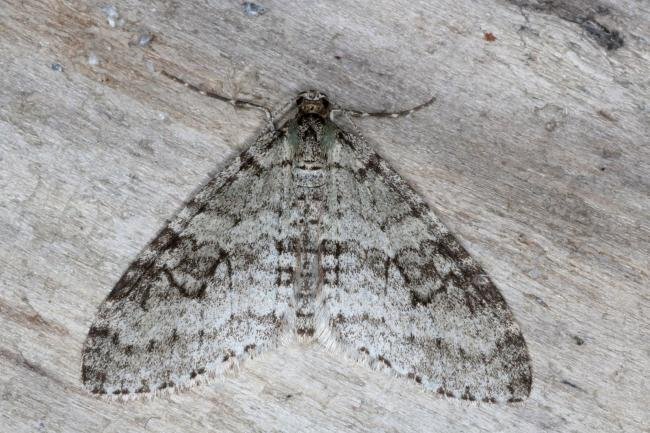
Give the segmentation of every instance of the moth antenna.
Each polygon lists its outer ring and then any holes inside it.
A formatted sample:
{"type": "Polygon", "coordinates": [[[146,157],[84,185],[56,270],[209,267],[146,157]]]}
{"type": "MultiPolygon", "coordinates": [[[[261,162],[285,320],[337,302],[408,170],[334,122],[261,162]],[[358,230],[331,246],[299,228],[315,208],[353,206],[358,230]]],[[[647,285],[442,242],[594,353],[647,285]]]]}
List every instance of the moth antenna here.
{"type": "Polygon", "coordinates": [[[199,87],[161,69],[161,74],[165,77],[194,91],[204,96],[206,96],[231,104],[234,108],[256,109],[264,112],[268,123],[269,130],[273,131],[276,130],[275,119],[271,110],[265,106],[249,101],[235,99],[222,95],[210,90],[206,90],[199,87]]]}
{"type": "Polygon", "coordinates": [[[436,99],[435,95],[427,101],[423,103],[411,108],[393,112],[382,111],[376,112],[365,112],[357,110],[342,108],[336,108],[331,111],[338,111],[352,117],[387,117],[394,118],[403,117],[409,115],[426,107],[432,104],[436,99]]]}

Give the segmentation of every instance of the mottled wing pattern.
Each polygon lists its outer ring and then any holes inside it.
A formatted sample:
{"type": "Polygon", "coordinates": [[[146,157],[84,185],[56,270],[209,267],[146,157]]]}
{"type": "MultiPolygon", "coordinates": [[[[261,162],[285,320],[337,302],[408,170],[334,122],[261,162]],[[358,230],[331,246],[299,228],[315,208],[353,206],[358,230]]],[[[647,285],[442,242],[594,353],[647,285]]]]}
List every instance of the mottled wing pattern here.
{"type": "Polygon", "coordinates": [[[179,214],[135,260],[100,307],[84,346],[82,376],[84,384],[94,393],[117,395],[148,393],[171,387],[183,387],[212,375],[219,374],[243,358],[277,345],[279,340],[292,329],[291,301],[293,294],[290,282],[292,259],[281,254],[288,235],[285,207],[291,202],[289,157],[290,152],[285,139],[276,132],[264,136],[196,194],[179,214]]]}
{"type": "Polygon", "coordinates": [[[528,396],[531,386],[530,362],[525,342],[508,306],[494,284],[411,188],[357,135],[341,132],[330,163],[329,194],[322,232],[322,304],[317,333],[326,345],[339,346],[356,357],[368,359],[374,366],[390,369],[398,375],[413,379],[429,389],[445,395],[471,400],[496,401],[518,401],[528,396]]]}

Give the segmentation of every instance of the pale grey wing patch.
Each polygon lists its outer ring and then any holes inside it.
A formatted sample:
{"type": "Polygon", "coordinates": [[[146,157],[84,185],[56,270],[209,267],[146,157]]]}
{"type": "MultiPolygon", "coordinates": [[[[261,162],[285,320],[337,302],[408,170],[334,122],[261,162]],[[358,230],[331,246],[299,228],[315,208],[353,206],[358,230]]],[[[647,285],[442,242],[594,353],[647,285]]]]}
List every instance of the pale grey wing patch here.
{"type": "Polygon", "coordinates": [[[337,160],[332,162],[328,211],[323,224],[323,274],[321,332],[325,344],[339,345],[352,354],[368,359],[375,365],[390,369],[399,375],[410,377],[427,388],[445,395],[471,400],[498,401],[518,401],[528,396],[531,385],[530,359],[522,334],[501,294],[480,267],[438,220],[409,186],[355,135],[341,133],[337,160]]]}
{"type": "Polygon", "coordinates": [[[280,245],[287,242],[285,207],[291,194],[290,170],[284,162],[288,156],[283,138],[272,134],[264,138],[242,154],[226,169],[199,191],[179,214],[136,259],[100,307],[83,348],[82,381],[93,393],[121,395],[147,393],[172,387],[184,387],[209,376],[219,374],[246,357],[273,347],[291,330],[293,320],[291,279],[281,276],[293,270],[292,257],[281,257],[280,245]]]}

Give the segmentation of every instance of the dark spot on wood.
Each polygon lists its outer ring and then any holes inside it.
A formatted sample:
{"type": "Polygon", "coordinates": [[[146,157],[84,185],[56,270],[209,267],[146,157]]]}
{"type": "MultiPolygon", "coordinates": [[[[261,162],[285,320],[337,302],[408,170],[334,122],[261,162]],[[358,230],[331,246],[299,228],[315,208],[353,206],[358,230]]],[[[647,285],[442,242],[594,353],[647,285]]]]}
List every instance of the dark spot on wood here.
{"type": "Polygon", "coordinates": [[[439,394],[444,395],[448,397],[454,397],[454,393],[446,389],[441,386],[441,387],[438,388],[436,392],[439,394]]]}
{"type": "Polygon", "coordinates": [[[618,31],[609,29],[595,20],[598,15],[608,15],[610,12],[608,8],[593,2],[547,1],[532,1],[508,0],[512,3],[520,7],[553,14],[566,21],[577,24],[583,29],[603,47],[609,50],[617,49],[623,46],[624,42],[623,38],[618,31]]]}
{"type": "Polygon", "coordinates": [[[117,390],[113,391],[114,396],[115,395],[117,395],[121,394],[121,390],[117,390]]]}
{"type": "Polygon", "coordinates": [[[132,345],[126,345],[123,350],[126,355],[132,355],[132,354],[134,350],[134,346],[132,345]]]}
{"type": "Polygon", "coordinates": [[[172,345],[176,343],[179,339],[177,328],[174,328],[172,332],[172,334],[170,338],[170,342],[172,345]]]}
{"type": "Polygon", "coordinates": [[[131,392],[126,388],[124,388],[121,390],[121,394],[128,394],[131,392]]]}
{"type": "Polygon", "coordinates": [[[155,340],[151,339],[150,339],[148,343],[147,348],[146,347],[147,352],[152,352],[154,350],[155,346],[155,340]]]}
{"type": "Polygon", "coordinates": [[[492,42],[496,41],[497,38],[496,37],[493,33],[489,32],[484,32],[483,38],[485,41],[492,42]]]}
{"type": "Polygon", "coordinates": [[[336,60],[340,60],[343,58],[339,55],[334,55],[334,57],[336,60]]]}
{"type": "Polygon", "coordinates": [[[360,351],[358,352],[366,353],[364,354],[369,355],[369,351],[366,347],[362,347],[358,349],[360,351]]]}
{"type": "Polygon", "coordinates": [[[563,380],[559,383],[566,385],[575,389],[581,390],[581,388],[577,385],[567,380],[563,380]]]}
{"type": "Polygon", "coordinates": [[[576,344],[577,345],[581,346],[582,345],[585,343],[584,339],[576,335],[574,335],[573,338],[576,344]]]}
{"type": "Polygon", "coordinates": [[[206,371],[204,367],[201,367],[196,370],[199,375],[201,375],[205,373],[206,371]]]}
{"type": "Polygon", "coordinates": [[[136,389],[135,393],[146,393],[150,392],[150,389],[146,384],[141,387],[137,389],[136,389]]]}
{"type": "Polygon", "coordinates": [[[484,402],[491,403],[495,403],[498,401],[493,397],[485,397],[481,400],[484,402]]]}
{"type": "Polygon", "coordinates": [[[599,168],[600,170],[601,171],[605,171],[606,169],[607,168],[603,166],[599,168]]]}
{"type": "Polygon", "coordinates": [[[620,149],[612,148],[604,148],[602,151],[601,156],[605,159],[620,159],[623,153],[620,149]]]}
{"type": "Polygon", "coordinates": [[[598,44],[610,51],[620,48],[624,45],[624,40],[619,31],[615,30],[611,30],[597,21],[589,19],[587,19],[580,23],[581,27],[598,42],[598,44]]]}
{"type": "Polygon", "coordinates": [[[190,374],[190,378],[193,379],[196,377],[197,377],[198,373],[196,371],[192,371],[190,374]]]}
{"type": "Polygon", "coordinates": [[[244,352],[248,353],[247,352],[255,350],[256,346],[256,344],[249,344],[244,347],[244,352]]]}
{"type": "Polygon", "coordinates": [[[602,117],[611,122],[615,122],[616,120],[614,117],[605,111],[601,109],[602,110],[597,110],[596,113],[600,115],[602,117]]]}
{"type": "Polygon", "coordinates": [[[511,403],[522,402],[523,400],[522,398],[514,397],[507,399],[508,404],[509,403],[511,403]]]}

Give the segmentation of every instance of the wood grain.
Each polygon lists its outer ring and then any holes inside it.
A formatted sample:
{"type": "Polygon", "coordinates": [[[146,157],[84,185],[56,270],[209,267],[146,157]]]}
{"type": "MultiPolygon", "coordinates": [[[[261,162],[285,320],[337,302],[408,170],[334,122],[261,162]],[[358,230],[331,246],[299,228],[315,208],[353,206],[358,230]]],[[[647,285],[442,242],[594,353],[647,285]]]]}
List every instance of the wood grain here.
{"type": "Polygon", "coordinates": [[[237,432],[428,432],[483,431],[648,432],[650,345],[649,341],[650,85],[650,9],[647,2],[628,0],[595,3],[583,1],[409,1],[263,2],[268,11],[257,17],[245,16],[238,2],[115,1],[114,28],[109,23],[102,2],[0,0],[0,432],[224,431],[237,432]],[[348,362],[316,347],[291,346],[284,352],[259,357],[222,382],[147,401],[112,403],[89,396],[80,384],[80,348],[96,309],[129,263],[189,195],[261,131],[266,120],[258,110],[241,110],[191,92],[159,74],[162,69],[213,90],[278,109],[303,89],[318,88],[343,107],[372,110],[405,108],[436,96],[436,104],[406,119],[362,119],[355,122],[364,135],[426,199],[497,283],[521,324],[534,364],[533,395],[521,405],[471,404],[420,392],[419,388],[348,362]],[[140,34],[154,35],[145,47],[137,44],[140,34]]]}

